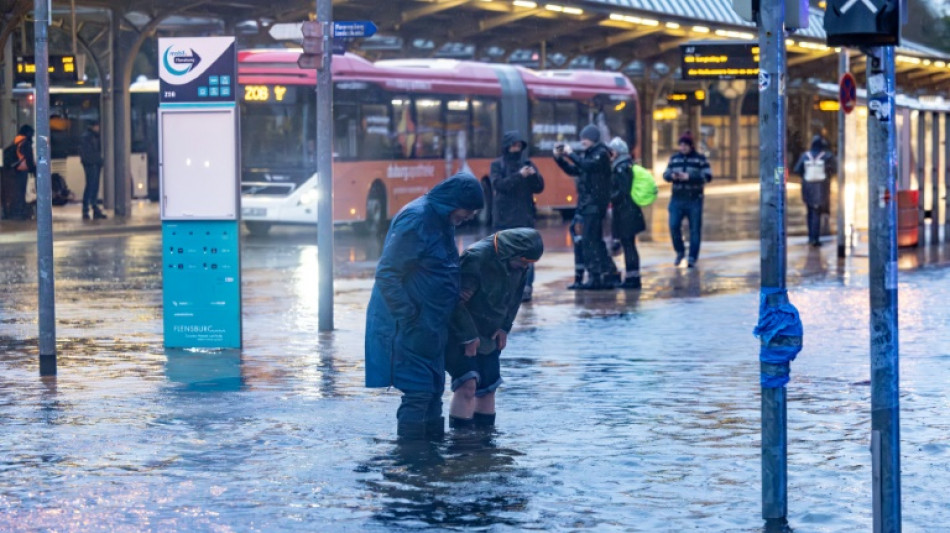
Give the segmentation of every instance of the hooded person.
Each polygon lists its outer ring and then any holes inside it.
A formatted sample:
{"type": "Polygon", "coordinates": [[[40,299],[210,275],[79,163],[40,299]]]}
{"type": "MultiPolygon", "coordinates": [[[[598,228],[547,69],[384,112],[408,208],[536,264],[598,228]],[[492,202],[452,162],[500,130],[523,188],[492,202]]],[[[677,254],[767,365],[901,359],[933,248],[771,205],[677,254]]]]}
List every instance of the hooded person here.
{"type": "Polygon", "coordinates": [[[365,339],[366,387],[395,387],[403,393],[397,413],[398,435],[410,439],[441,436],[444,429],[441,398],[445,385],[445,368],[444,357],[450,318],[459,298],[459,256],[455,241],[455,227],[471,218],[484,204],[481,184],[471,173],[461,172],[438,184],[425,195],[407,204],[394,218],[385,239],[375,276],[375,282],[368,307],[365,339]]]}
{"type": "MultiPolygon", "coordinates": [[[[534,195],[542,193],[545,185],[542,176],[537,168],[526,156],[527,144],[518,131],[509,131],[504,134],[502,152],[501,156],[493,161],[490,168],[490,178],[492,194],[492,224],[495,231],[513,228],[535,226],[535,212],[534,195]]],[[[532,295],[533,275],[533,268],[529,267],[528,278],[523,296],[524,301],[529,301],[532,295]]]]}
{"type": "Polygon", "coordinates": [[[830,190],[828,186],[830,182],[829,178],[837,172],[837,159],[828,147],[826,142],[819,134],[813,137],[809,151],[803,153],[794,167],[793,172],[802,178],[802,199],[806,206],[809,244],[816,247],[821,245],[820,239],[821,217],[824,206],[829,203],[830,190]]]}
{"type": "Polygon", "coordinates": [[[687,253],[684,245],[682,233],[682,223],[684,219],[688,220],[689,230],[688,266],[693,267],[697,264],[701,241],[704,188],[713,178],[710,165],[706,157],[695,149],[695,142],[691,133],[687,131],[678,139],[678,151],[673,154],[663,175],[664,180],[672,184],[671,200],[669,206],[669,225],[673,247],[676,254],[674,265],[679,266],[687,253]]]}
{"type": "Polygon", "coordinates": [[[587,289],[592,290],[613,288],[615,282],[619,281],[615,266],[607,251],[602,235],[603,223],[610,200],[612,186],[611,181],[612,171],[609,149],[601,141],[601,133],[598,127],[592,124],[583,128],[580,134],[583,151],[576,153],[567,145],[558,145],[554,151],[555,161],[563,171],[574,178],[577,189],[577,204],[575,225],[579,223],[581,227],[580,239],[574,238],[575,258],[575,281],[568,289],[587,289]],[[582,279],[586,268],[589,280],[583,284],[582,279]]]}
{"type": "Polygon", "coordinates": [[[495,391],[502,382],[500,370],[500,352],[505,349],[508,336],[521,304],[521,296],[527,277],[527,267],[537,261],[543,255],[543,244],[540,234],[532,228],[516,228],[497,232],[471,245],[463,254],[461,260],[461,298],[452,315],[449,339],[446,350],[446,367],[452,378],[451,387],[454,392],[450,409],[450,426],[457,428],[494,425],[495,417],[495,391]]]}
{"type": "Polygon", "coordinates": [[[612,224],[612,237],[619,241],[624,251],[625,273],[621,288],[630,289],[641,289],[640,266],[639,254],[636,245],[636,235],[646,229],[645,219],[642,210],[633,200],[631,193],[633,178],[633,160],[629,152],[629,145],[622,139],[616,136],[608,145],[611,151],[613,173],[612,178],[612,191],[611,200],[613,217],[612,224]]]}
{"type": "Polygon", "coordinates": [[[32,208],[27,205],[26,194],[30,174],[36,174],[36,166],[33,151],[33,142],[34,130],[32,126],[24,124],[19,129],[14,139],[15,161],[13,168],[15,175],[13,195],[11,206],[11,213],[13,218],[26,219],[32,218],[32,208]]]}

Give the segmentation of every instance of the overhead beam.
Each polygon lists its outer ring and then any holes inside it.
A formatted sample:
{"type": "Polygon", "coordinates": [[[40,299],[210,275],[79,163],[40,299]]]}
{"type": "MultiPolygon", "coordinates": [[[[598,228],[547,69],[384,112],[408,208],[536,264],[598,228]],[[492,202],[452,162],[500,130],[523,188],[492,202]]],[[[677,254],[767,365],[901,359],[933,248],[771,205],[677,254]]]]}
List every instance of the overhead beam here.
{"type": "Polygon", "coordinates": [[[428,16],[448,10],[467,3],[471,0],[442,0],[429,5],[404,11],[400,18],[400,23],[403,24],[428,16]]]}
{"type": "Polygon", "coordinates": [[[787,60],[787,66],[792,67],[805,64],[816,61],[822,60],[837,54],[831,53],[825,53],[811,54],[811,53],[795,57],[787,60]]]}
{"type": "Polygon", "coordinates": [[[653,27],[646,29],[640,29],[630,30],[617,34],[604,37],[600,37],[580,43],[574,48],[581,54],[586,54],[615,46],[622,43],[634,40],[662,31],[659,27],[654,28],[653,27]]]}
{"type": "Polygon", "coordinates": [[[508,14],[483,19],[472,25],[464,31],[458,32],[453,30],[449,32],[449,36],[454,39],[459,40],[467,38],[514,22],[544,12],[544,8],[534,8],[530,9],[520,9],[508,14]]]}

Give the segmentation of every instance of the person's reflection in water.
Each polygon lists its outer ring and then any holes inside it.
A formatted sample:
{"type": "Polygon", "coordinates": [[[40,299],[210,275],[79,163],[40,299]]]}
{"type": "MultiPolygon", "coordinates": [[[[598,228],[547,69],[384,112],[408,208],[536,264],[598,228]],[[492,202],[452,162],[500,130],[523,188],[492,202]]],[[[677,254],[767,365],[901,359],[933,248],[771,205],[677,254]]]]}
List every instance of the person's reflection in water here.
{"type": "Polygon", "coordinates": [[[371,459],[361,470],[380,472],[382,478],[366,480],[366,486],[381,498],[381,504],[373,519],[390,528],[432,526],[443,528],[486,528],[494,526],[522,527],[526,525],[523,516],[528,504],[528,487],[538,485],[527,469],[518,468],[516,458],[522,454],[514,450],[498,447],[495,441],[496,433],[491,429],[474,429],[449,433],[442,442],[399,439],[389,455],[371,459]]]}
{"type": "Polygon", "coordinates": [[[811,247],[808,249],[803,268],[803,276],[808,277],[817,277],[824,276],[828,271],[821,253],[821,247],[811,247]]]}

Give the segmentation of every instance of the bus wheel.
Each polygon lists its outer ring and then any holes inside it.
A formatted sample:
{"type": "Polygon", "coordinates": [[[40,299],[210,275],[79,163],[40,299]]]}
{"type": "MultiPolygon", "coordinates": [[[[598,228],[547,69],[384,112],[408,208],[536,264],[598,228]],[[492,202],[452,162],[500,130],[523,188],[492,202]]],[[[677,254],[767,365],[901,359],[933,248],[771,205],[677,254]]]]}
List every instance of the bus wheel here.
{"type": "Polygon", "coordinates": [[[267,222],[253,221],[245,221],[245,226],[249,232],[253,236],[266,236],[271,228],[272,224],[267,222]]]}
{"type": "Polygon", "coordinates": [[[478,216],[478,223],[485,227],[490,227],[492,224],[492,214],[493,200],[491,182],[486,178],[482,178],[482,186],[485,204],[478,216]]]}
{"type": "Polygon", "coordinates": [[[383,234],[386,230],[387,212],[387,198],[385,187],[379,182],[375,182],[372,186],[368,195],[366,203],[365,218],[361,228],[363,233],[369,235],[374,236],[383,234]]]}

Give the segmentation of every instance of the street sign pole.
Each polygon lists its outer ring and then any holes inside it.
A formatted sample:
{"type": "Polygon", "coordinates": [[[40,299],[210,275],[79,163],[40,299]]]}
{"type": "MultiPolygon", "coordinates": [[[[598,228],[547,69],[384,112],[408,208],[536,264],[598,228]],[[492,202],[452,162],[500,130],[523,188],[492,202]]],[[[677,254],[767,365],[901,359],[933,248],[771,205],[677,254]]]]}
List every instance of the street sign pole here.
{"type": "MultiPolygon", "coordinates": [[[[779,291],[782,296],[786,287],[785,167],[786,127],[786,102],[784,93],[786,56],[784,37],[785,6],[783,0],[763,0],[760,4],[759,38],[760,52],[759,96],[760,164],[760,189],[761,285],[763,293],[767,290],[779,291]]],[[[785,386],[761,388],[762,442],[762,513],[768,527],[783,526],[787,523],[787,392],[785,386]]],[[[762,361],[762,373],[769,373],[773,371],[762,361]]]]}
{"type": "Polygon", "coordinates": [[[53,376],[57,374],[56,348],[54,267],[51,197],[52,193],[51,185],[48,52],[48,27],[50,20],[48,0],[34,0],[35,29],[36,135],[36,198],[39,318],[39,368],[41,376],[53,376]]]}
{"type": "Polygon", "coordinates": [[[333,234],[332,167],[332,142],[333,134],[332,111],[331,41],[333,37],[332,0],[316,0],[317,21],[323,26],[322,37],[323,41],[322,68],[317,70],[316,104],[316,149],[317,153],[318,193],[317,207],[318,213],[318,263],[319,281],[318,329],[322,332],[332,331],[334,327],[333,258],[334,238],[333,234]]]}
{"type": "Polygon", "coordinates": [[[894,46],[868,48],[868,101],[870,110],[868,122],[869,230],[869,257],[871,368],[872,460],[874,471],[872,484],[875,532],[899,532],[901,528],[899,401],[898,301],[897,240],[897,207],[896,203],[897,161],[894,109],[895,75],[894,46]]]}
{"type": "MultiPolygon", "coordinates": [[[[845,205],[846,155],[846,131],[847,119],[846,104],[842,101],[838,112],[838,129],[837,200],[836,226],[837,232],[837,258],[846,258],[846,231],[845,205]]],[[[849,53],[846,48],[842,48],[839,54],[839,78],[843,78],[850,71],[850,62],[849,53]]]]}

